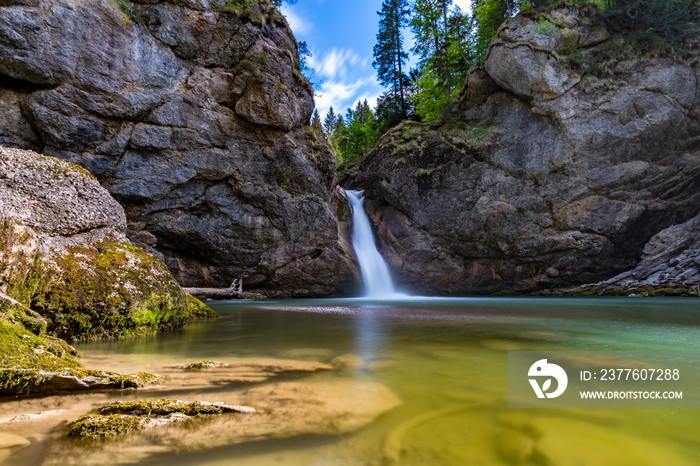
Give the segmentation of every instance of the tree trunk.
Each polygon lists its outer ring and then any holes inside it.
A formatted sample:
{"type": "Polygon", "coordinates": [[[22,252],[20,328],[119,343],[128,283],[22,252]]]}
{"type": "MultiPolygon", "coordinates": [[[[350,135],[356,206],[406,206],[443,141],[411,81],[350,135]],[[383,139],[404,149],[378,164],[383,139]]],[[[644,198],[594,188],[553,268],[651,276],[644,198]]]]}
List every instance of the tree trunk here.
{"type": "Polygon", "coordinates": [[[185,291],[198,298],[221,299],[228,299],[236,297],[243,292],[242,279],[235,279],[229,288],[184,288],[185,291]]]}

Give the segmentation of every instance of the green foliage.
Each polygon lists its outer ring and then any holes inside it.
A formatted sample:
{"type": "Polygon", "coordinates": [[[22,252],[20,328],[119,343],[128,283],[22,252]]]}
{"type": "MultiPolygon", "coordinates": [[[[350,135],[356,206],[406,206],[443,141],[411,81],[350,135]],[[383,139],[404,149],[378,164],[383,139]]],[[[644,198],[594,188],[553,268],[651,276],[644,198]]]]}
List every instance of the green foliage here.
{"type": "Polygon", "coordinates": [[[553,36],[557,33],[558,29],[556,25],[552,22],[544,17],[540,17],[538,24],[530,27],[531,32],[545,35],[549,36],[553,36]]]}
{"type": "Polygon", "coordinates": [[[404,50],[402,30],[408,23],[409,10],[407,0],[383,0],[382,10],[378,13],[380,17],[379,30],[377,37],[377,42],[373,50],[374,61],[373,66],[377,71],[379,80],[382,85],[390,87],[394,95],[400,97],[401,112],[404,119],[407,113],[407,109],[405,105],[405,89],[408,79],[405,73],[405,64],[408,60],[408,55],[404,50]]]}
{"type": "Polygon", "coordinates": [[[314,130],[319,136],[323,136],[324,132],[323,127],[319,113],[317,109],[315,109],[313,113],[311,124],[314,130]]]}
{"type": "Polygon", "coordinates": [[[322,131],[324,136],[330,142],[333,133],[335,129],[338,118],[337,117],[332,106],[331,106],[324,119],[322,127],[322,131]]]}
{"type": "Polygon", "coordinates": [[[439,114],[441,109],[449,99],[456,95],[464,80],[467,71],[473,58],[472,54],[473,40],[470,32],[473,25],[471,18],[457,9],[448,15],[448,10],[451,5],[451,0],[417,0],[414,7],[414,14],[411,21],[411,28],[415,37],[415,44],[412,50],[419,55],[420,70],[413,79],[417,91],[410,97],[416,108],[416,114],[425,121],[433,121],[439,114]]]}
{"type": "Polygon", "coordinates": [[[436,120],[441,114],[442,110],[451,97],[453,97],[457,90],[450,95],[444,88],[443,83],[436,72],[430,65],[423,68],[421,76],[417,79],[416,86],[418,91],[411,97],[416,107],[416,112],[424,122],[428,122],[436,120]]]}
{"type": "Polygon", "coordinates": [[[279,163],[276,166],[280,180],[282,181],[277,184],[280,188],[286,191],[291,185],[291,180],[287,173],[288,167],[283,163],[279,163]]]}
{"type": "Polygon", "coordinates": [[[140,15],[135,11],[133,5],[127,0],[116,0],[118,5],[130,21],[137,25],[141,25],[142,23],[140,15]]]}
{"type": "Polygon", "coordinates": [[[517,12],[519,5],[514,2],[506,0],[472,0],[472,10],[476,20],[475,43],[477,60],[482,63],[485,58],[489,46],[496,36],[499,28],[503,22],[517,12]]]}
{"type": "Polygon", "coordinates": [[[354,110],[348,109],[344,121],[344,128],[341,129],[340,139],[338,143],[338,150],[341,156],[341,160],[345,163],[361,159],[376,143],[381,134],[377,131],[377,119],[366,100],[363,102],[359,102],[354,110]]]}
{"type": "Polygon", "coordinates": [[[657,34],[664,39],[670,42],[678,43],[695,30],[696,22],[698,20],[699,8],[697,0],[606,0],[605,16],[610,24],[616,29],[621,30],[623,29],[657,34]]]}

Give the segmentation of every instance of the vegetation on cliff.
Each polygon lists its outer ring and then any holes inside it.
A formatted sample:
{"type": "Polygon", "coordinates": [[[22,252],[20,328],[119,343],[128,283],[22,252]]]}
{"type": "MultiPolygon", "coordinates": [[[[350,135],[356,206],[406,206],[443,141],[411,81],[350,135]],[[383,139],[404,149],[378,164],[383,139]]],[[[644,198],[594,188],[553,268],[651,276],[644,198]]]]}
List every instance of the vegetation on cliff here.
{"type": "MultiPolygon", "coordinates": [[[[589,11],[585,15],[607,25],[610,31],[624,38],[624,43],[638,53],[675,49],[681,52],[698,47],[687,40],[697,32],[698,11],[697,2],[690,0],[573,0],[568,3],[560,0],[472,0],[472,15],[455,8],[451,0],[419,0],[409,6],[397,0],[385,0],[380,15],[380,28],[375,49],[375,63],[379,81],[389,89],[378,99],[376,108],[363,111],[349,109],[343,120],[330,111],[328,115],[337,125],[324,126],[323,133],[340,154],[343,163],[359,160],[386,131],[406,119],[428,122],[437,120],[456,100],[470,68],[483,65],[489,50],[504,22],[518,14],[530,15],[538,18],[532,29],[544,36],[555,35],[562,27],[560,18],[549,13],[553,8],[569,7],[589,11]],[[415,53],[418,63],[415,69],[409,70],[406,66],[408,48],[415,53]],[[410,25],[414,40],[411,48],[398,25],[410,25]]],[[[574,62],[582,58],[582,49],[574,46],[562,59],[574,62]]],[[[619,61],[629,60],[629,53],[623,51],[619,61]]]]}
{"type": "MultiPolygon", "coordinates": [[[[692,53],[687,55],[664,47],[645,47],[629,34],[612,32],[597,7],[563,4],[547,10],[522,12],[501,27],[487,54],[484,66],[471,69],[457,102],[446,107],[441,117],[430,124],[406,122],[384,135],[362,161],[355,182],[367,192],[366,208],[377,226],[382,251],[398,277],[411,288],[427,294],[520,293],[603,280],[632,269],[638,263],[649,239],[669,226],[684,222],[698,214],[697,174],[700,160],[693,142],[698,135],[697,62],[692,53]]],[[[668,264],[659,279],[640,270],[623,282],[628,287],[637,278],[668,291],[670,282],[691,294],[698,278],[668,264]]],[[[692,265],[697,253],[690,247],[681,263],[692,265]]]]}

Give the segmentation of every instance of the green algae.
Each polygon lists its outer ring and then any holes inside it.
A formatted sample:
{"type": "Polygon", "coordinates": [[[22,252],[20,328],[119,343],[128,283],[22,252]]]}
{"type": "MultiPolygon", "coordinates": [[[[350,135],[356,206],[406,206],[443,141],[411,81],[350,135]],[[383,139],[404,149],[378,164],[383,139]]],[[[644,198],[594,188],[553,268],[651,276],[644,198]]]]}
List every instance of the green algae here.
{"type": "Polygon", "coordinates": [[[185,402],[173,399],[149,399],[147,400],[128,402],[118,401],[102,407],[97,411],[101,415],[127,414],[142,415],[150,415],[165,416],[173,413],[177,413],[189,416],[194,416],[202,414],[220,414],[224,412],[222,408],[215,404],[205,404],[198,402],[185,402]]]}

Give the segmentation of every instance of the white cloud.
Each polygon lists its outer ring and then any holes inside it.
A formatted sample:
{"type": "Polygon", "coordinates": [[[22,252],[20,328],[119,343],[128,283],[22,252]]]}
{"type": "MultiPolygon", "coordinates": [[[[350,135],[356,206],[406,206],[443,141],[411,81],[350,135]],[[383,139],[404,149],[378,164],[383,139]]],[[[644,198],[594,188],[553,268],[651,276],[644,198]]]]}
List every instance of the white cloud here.
{"type": "Polygon", "coordinates": [[[321,115],[325,115],[331,106],[333,106],[335,113],[344,115],[347,108],[354,108],[358,100],[363,100],[367,99],[370,106],[374,107],[378,96],[383,92],[383,88],[377,83],[374,75],[359,78],[353,81],[338,80],[334,81],[324,82],[315,100],[316,107],[321,115]]]}
{"type": "Polygon", "coordinates": [[[301,16],[285,4],[281,8],[281,12],[285,17],[291,29],[295,34],[305,34],[310,32],[313,28],[313,24],[309,21],[301,16]]]}
{"type": "Polygon", "coordinates": [[[323,56],[319,57],[312,50],[312,55],[309,59],[308,63],[318,74],[321,78],[332,80],[340,76],[344,76],[348,75],[351,67],[364,68],[368,65],[368,60],[363,60],[350,49],[341,49],[333,48],[323,56]]]}
{"type": "Polygon", "coordinates": [[[467,12],[471,14],[471,0],[454,0],[453,3],[454,6],[458,6],[463,12],[467,12]]]}

